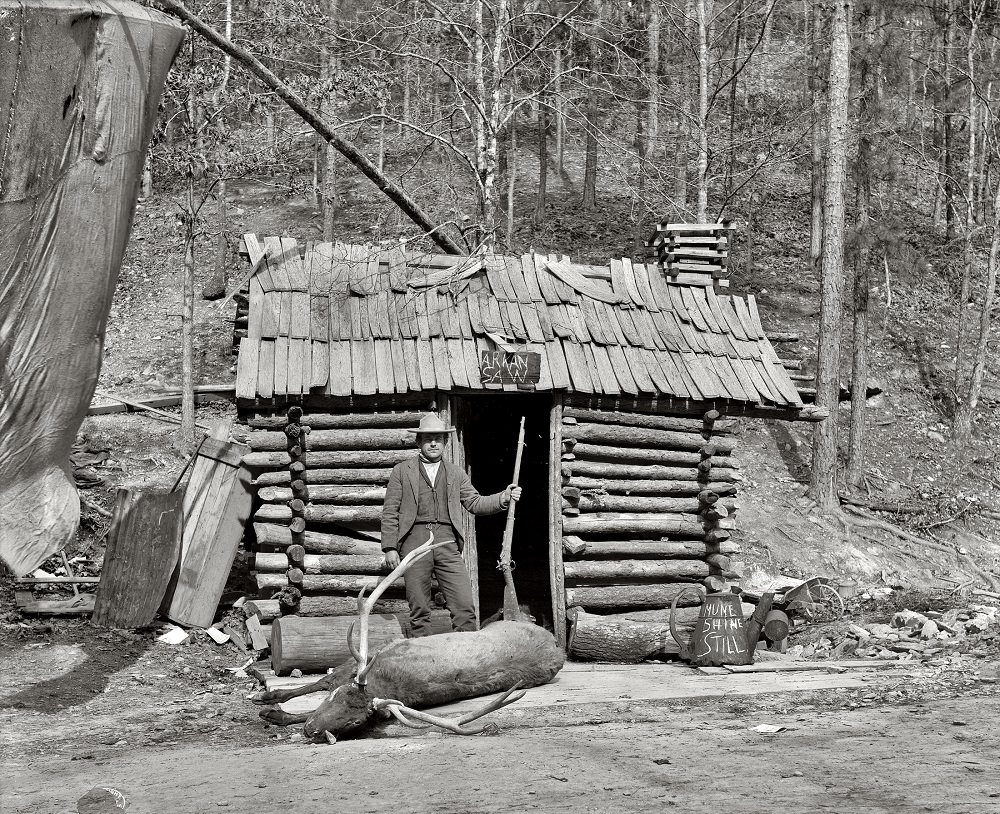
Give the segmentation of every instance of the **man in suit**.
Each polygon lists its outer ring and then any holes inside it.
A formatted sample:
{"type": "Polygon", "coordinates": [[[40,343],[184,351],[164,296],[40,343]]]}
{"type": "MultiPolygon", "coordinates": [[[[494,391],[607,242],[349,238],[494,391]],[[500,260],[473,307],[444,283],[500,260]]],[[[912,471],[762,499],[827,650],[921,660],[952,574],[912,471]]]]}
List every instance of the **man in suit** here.
{"type": "Polygon", "coordinates": [[[417,637],[430,635],[432,573],[436,577],[451,615],[455,631],[475,631],[477,627],[470,579],[461,556],[464,543],[462,536],[463,509],[476,515],[494,514],[507,510],[511,500],[519,500],[522,489],[513,483],[502,492],[484,496],[475,489],[468,475],[459,467],[441,460],[454,427],[448,427],[436,414],[426,414],[415,430],[418,455],[395,466],[390,474],[382,517],[382,548],[387,566],[392,569],[411,551],[427,541],[432,532],[436,543],[447,541],[447,545],[437,548],[414,563],[404,575],[407,599],[410,609],[411,635],[417,637]]]}

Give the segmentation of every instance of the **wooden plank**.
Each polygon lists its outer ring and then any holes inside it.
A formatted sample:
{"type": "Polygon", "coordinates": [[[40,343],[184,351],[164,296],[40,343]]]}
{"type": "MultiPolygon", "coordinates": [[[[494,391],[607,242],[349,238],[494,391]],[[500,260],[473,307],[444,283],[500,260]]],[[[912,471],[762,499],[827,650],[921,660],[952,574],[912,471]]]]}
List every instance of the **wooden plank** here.
{"type": "Polygon", "coordinates": [[[297,241],[293,238],[287,237],[280,238],[282,258],[284,262],[284,269],[288,278],[289,290],[296,292],[309,292],[309,276],[304,266],[297,241]]]}
{"type": "MultiPolygon", "coordinates": [[[[446,355],[454,387],[468,388],[470,384],[463,346],[462,339],[445,339],[446,355]]],[[[478,377],[472,381],[475,386],[479,384],[478,377]]]]}
{"type": "Polygon", "coordinates": [[[549,580],[552,594],[553,628],[557,645],[564,650],[566,649],[566,611],[565,578],[563,563],[563,524],[559,496],[561,489],[561,473],[558,464],[562,450],[562,419],[563,401],[561,393],[553,396],[549,419],[549,451],[548,516],[549,580]]]}
{"type": "Polygon", "coordinates": [[[475,339],[464,341],[461,342],[466,368],[466,376],[469,382],[469,386],[474,389],[482,388],[481,376],[480,357],[478,343],[475,339]]]}
{"type": "Polygon", "coordinates": [[[277,292],[272,292],[268,293],[264,293],[261,305],[261,318],[260,333],[262,338],[273,339],[279,334],[279,321],[281,297],[281,293],[277,292]]]}
{"type": "Polygon", "coordinates": [[[619,395],[621,391],[608,351],[605,346],[590,344],[584,347],[585,352],[592,353],[602,391],[607,394],[614,395],[619,395]]]}
{"type": "Polygon", "coordinates": [[[631,273],[636,282],[637,287],[643,301],[645,308],[651,311],[655,311],[659,310],[656,298],[653,293],[648,269],[644,263],[633,263],[630,258],[623,258],[623,265],[627,273],[631,273]]]}
{"type": "Polygon", "coordinates": [[[347,396],[352,393],[353,381],[352,372],[351,343],[348,339],[329,343],[329,379],[328,388],[331,395],[338,396],[347,396]]]}
{"type": "MultiPolygon", "coordinates": [[[[618,272],[623,282],[626,295],[626,302],[630,301],[634,306],[645,306],[645,302],[640,292],[632,269],[632,265],[631,261],[626,259],[617,260],[618,272]]],[[[616,261],[612,260],[612,276],[615,275],[614,265],[616,261]]]]}
{"type": "Polygon", "coordinates": [[[480,292],[470,293],[465,297],[471,327],[473,334],[477,336],[485,333],[485,329],[483,321],[483,315],[481,309],[483,302],[481,293],[480,292]]]}
{"type": "Polygon", "coordinates": [[[628,363],[628,368],[635,382],[636,386],[641,393],[656,393],[658,389],[652,380],[648,372],[642,348],[633,347],[627,346],[622,349],[624,356],[628,363]]]}
{"type": "Polygon", "coordinates": [[[665,374],[657,356],[666,356],[666,354],[656,354],[649,351],[636,349],[636,351],[641,357],[647,372],[655,387],[658,393],[666,395],[673,395],[674,392],[665,374]]]}
{"type": "Polygon", "coordinates": [[[275,340],[261,339],[258,367],[258,378],[255,392],[262,398],[271,398],[273,394],[275,348],[275,340]]]}
{"type": "MultiPolygon", "coordinates": [[[[478,337],[476,343],[477,356],[481,358],[484,353],[491,353],[495,351],[496,347],[492,340],[487,337],[478,337]]],[[[487,390],[503,390],[503,384],[496,382],[482,382],[481,369],[478,378],[481,387],[487,390]]],[[[477,369],[481,365],[477,360],[477,369]]]]}
{"type": "Polygon", "coordinates": [[[546,259],[542,256],[537,254],[533,256],[533,262],[536,272],[536,280],[545,303],[549,305],[557,305],[562,301],[557,292],[553,275],[547,270],[546,259]]]}
{"type": "Polygon", "coordinates": [[[296,339],[309,339],[311,332],[311,314],[310,297],[307,292],[294,291],[289,293],[290,307],[290,314],[289,337],[296,339]]]}
{"type": "Polygon", "coordinates": [[[329,375],[329,342],[312,341],[311,346],[311,372],[309,384],[309,388],[325,388],[327,384],[329,375]]]}
{"type": "Polygon", "coordinates": [[[658,312],[653,312],[646,310],[636,309],[630,315],[634,324],[642,339],[642,346],[650,350],[667,350],[666,345],[659,332],[654,322],[654,313],[658,315],[658,312]]]}
{"type": "MultiPolygon", "coordinates": [[[[373,298],[368,296],[352,297],[352,309],[356,304],[358,325],[360,329],[360,333],[355,333],[353,339],[371,340],[372,338],[371,324],[369,316],[369,306],[373,302],[373,298]]],[[[352,330],[353,326],[354,314],[352,310],[352,330]]]]}
{"type": "Polygon", "coordinates": [[[712,287],[694,289],[689,287],[688,291],[691,293],[691,297],[697,306],[710,332],[719,333],[725,331],[725,322],[720,324],[711,308],[705,292],[713,291],[712,287]]]}
{"type": "Polygon", "coordinates": [[[598,376],[592,353],[588,355],[584,349],[587,345],[566,340],[565,341],[555,340],[561,344],[567,362],[567,366],[573,389],[577,392],[586,393],[602,393],[601,386],[594,381],[598,376]]]}
{"type": "Polygon", "coordinates": [[[243,236],[243,241],[246,248],[249,262],[254,266],[261,261],[256,273],[251,267],[252,278],[258,281],[265,293],[274,290],[274,283],[270,271],[262,258],[265,252],[265,247],[255,234],[248,233],[243,236]]]}
{"type": "Polygon", "coordinates": [[[396,339],[388,343],[391,358],[395,390],[398,394],[407,392],[409,388],[408,377],[403,348],[403,341],[396,339]]]}
{"type": "Polygon", "coordinates": [[[499,301],[505,302],[511,299],[516,299],[512,286],[506,272],[506,268],[502,258],[495,255],[487,255],[484,259],[484,264],[489,285],[494,297],[499,301]]]}
{"type": "Polygon", "coordinates": [[[747,339],[746,333],[735,309],[734,301],[738,297],[730,296],[718,297],[719,305],[731,333],[736,339],[741,340],[747,339]]]}
{"type": "Polygon", "coordinates": [[[360,395],[372,395],[378,392],[378,381],[376,369],[374,340],[351,340],[351,367],[353,386],[353,394],[360,395]]]}
{"type": "Polygon", "coordinates": [[[610,304],[617,304],[623,300],[612,290],[611,286],[602,282],[586,278],[568,262],[556,262],[549,260],[546,267],[560,280],[579,294],[610,304]]]}
{"type": "Polygon", "coordinates": [[[95,601],[93,622],[101,626],[127,629],[145,627],[152,624],[165,595],[180,556],[183,521],[183,492],[162,490],[138,491],[119,488],[108,535],[103,568],[95,601]]]}
{"type": "Polygon", "coordinates": [[[437,388],[437,381],[432,348],[429,340],[415,340],[416,353],[421,381],[424,390],[432,390],[437,388]]]}
{"type": "MultiPolygon", "coordinates": [[[[528,340],[532,342],[544,342],[546,339],[546,335],[542,327],[538,312],[539,310],[546,311],[546,305],[538,303],[528,303],[519,305],[520,315],[523,321],[528,340]]],[[[551,336],[551,327],[549,332],[551,336]]]]}
{"type": "MultiPolygon", "coordinates": [[[[610,325],[606,325],[607,317],[602,321],[597,302],[585,297],[581,302],[580,309],[589,335],[595,343],[608,344],[616,341],[610,325]]],[[[577,335],[578,340],[586,341],[578,335],[577,335]]]]}
{"type": "Polygon", "coordinates": [[[406,259],[401,246],[399,243],[389,246],[388,251],[389,275],[390,287],[392,291],[401,294],[406,293],[408,276],[406,266],[406,259]]]}
{"type": "Polygon", "coordinates": [[[752,338],[761,339],[765,338],[765,334],[760,317],[755,297],[753,294],[746,294],[746,300],[754,332],[752,333],[748,331],[748,335],[752,338]]]}
{"type": "Polygon", "coordinates": [[[731,299],[733,306],[745,334],[745,337],[739,338],[756,339],[757,333],[747,303],[741,296],[732,296],[731,299]]]}
{"type": "Polygon", "coordinates": [[[377,389],[379,393],[395,393],[395,380],[392,357],[390,346],[391,342],[386,339],[375,339],[373,343],[377,389]]]}
{"type": "Polygon", "coordinates": [[[666,353],[658,356],[657,360],[660,365],[662,371],[669,384],[669,388],[667,392],[681,398],[691,398],[693,395],[680,371],[679,366],[680,359],[678,353],[666,353]]]}
{"type": "MultiPolygon", "coordinates": [[[[173,589],[165,602],[167,618],[181,624],[200,627],[211,625],[242,536],[243,527],[250,515],[252,496],[248,469],[212,459],[204,459],[198,455],[183,500],[185,518],[180,559],[176,572],[173,589]],[[210,466],[198,466],[202,460],[209,460],[210,466]],[[199,504],[203,507],[200,512],[192,510],[199,504]]],[[[249,450],[244,445],[227,444],[235,454],[242,456],[249,450]]]]}
{"type": "Polygon", "coordinates": [[[469,340],[474,339],[476,335],[473,329],[469,309],[469,297],[464,295],[458,298],[454,304],[454,308],[458,318],[459,330],[459,335],[462,339],[469,340]]]}
{"type": "MultiPolygon", "coordinates": [[[[520,341],[526,341],[528,336],[521,313],[520,306],[516,300],[512,300],[506,303],[500,303],[500,310],[510,335],[520,341]]],[[[530,303],[526,307],[530,308],[530,303]]]]}
{"type": "Polygon", "coordinates": [[[679,287],[685,311],[685,315],[694,325],[697,330],[702,331],[706,331],[710,330],[708,325],[700,309],[697,304],[695,296],[689,287],[685,286],[679,287]]]}
{"type": "Polygon", "coordinates": [[[545,302],[539,283],[537,271],[532,254],[522,254],[520,259],[522,271],[525,282],[531,301],[537,303],[541,303],[545,302]]]}
{"type": "Polygon", "coordinates": [[[635,308],[626,308],[609,306],[608,309],[613,319],[614,318],[624,339],[620,344],[625,345],[644,346],[643,338],[638,329],[635,320],[645,311],[635,308]]]}
{"type": "Polygon", "coordinates": [[[617,378],[620,388],[622,392],[631,395],[637,395],[639,391],[636,381],[631,372],[629,363],[623,351],[622,346],[616,344],[607,346],[603,349],[607,352],[611,362],[614,373],[617,378]]]}
{"type": "Polygon", "coordinates": [[[444,390],[450,390],[453,385],[453,381],[448,357],[446,339],[435,337],[430,340],[430,344],[437,389],[444,390]]]}
{"type": "Polygon", "coordinates": [[[487,331],[502,333],[506,330],[505,322],[501,313],[499,300],[487,294],[481,298],[480,303],[484,326],[487,331]]]}
{"type": "MultiPolygon", "coordinates": [[[[753,397],[747,394],[740,382],[740,378],[734,368],[732,360],[728,357],[713,357],[716,365],[716,369],[720,376],[724,384],[727,388],[731,398],[743,401],[754,401],[753,397]]],[[[739,359],[735,361],[739,364],[739,359]]]]}
{"type": "Polygon", "coordinates": [[[393,336],[390,313],[391,309],[391,299],[395,296],[388,290],[381,290],[373,297],[368,298],[369,310],[369,322],[372,336],[378,339],[389,339],[393,336]]]}
{"type": "Polygon", "coordinates": [[[616,344],[621,345],[628,344],[628,340],[625,335],[618,318],[618,314],[623,313],[626,309],[616,306],[612,306],[601,303],[595,303],[595,307],[602,327],[607,335],[611,338],[610,344],[616,344]]]}
{"type": "Polygon", "coordinates": [[[280,335],[275,339],[274,346],[274,364],[273,391],[275,396],[283,396],[287,394],[288,375],[289,341],[288,336],[280,335]]]}
{"type": "Polygon", "coordinates": [[[401,336],[406,339],[416,339],[419,335],[419,324],[417,316],[416,300],[417,294],[409,290],[404,293],[397,296],[396,300],[397,304],[397,311],[399,315],[401,336]]]}
{"type": "Polygon", "coordinates": [[[284,266],[284,259],[282,255],[281,241],[279,237],[264,237],[264,247],[268,255],[265,265],[272,283],[272,290],[285,292],[289,290],[289,278],[284,266]]]}
{"type": "MultiPolygon", "coordinates": [[[[308,343],[308,339],[289,339],[288,344],[286,391],[291,396],[300,395],[303,391],[305,364],[305,348],[308,343]]],[[[311,373],[311,359],[309,369],[311,373]]]]}
{"type": "Polygon", "coordinates": [[[263,309],[265,296],[260,280],[254,277],[249,284],[248,321],[248,337],[254,339],[260,339],[262,336],[263,309]]]}
{"type": "Polygon", "coordinates": [[[376,293],[378,279],[377,273],[373,274],[369,266],[369,260],[374,250],[370,247],[349,244],[345,247],[348,255],[348,269],[349,291],[353,294],[363,297],[367,297],[376,293]]]}
{"type": "Polygon", "coordinates": [[[508,278],[511,284],[516,300],[520,303],[528,303],[532,302],[532,297],[526,282],[520,259],[512,256],[505,256],[504,261],[508,278]]]}
{"type": "Polygon", "coordinates": [[[570,376],[563,350],[563,343],[558,340],[544,342],[544,349],[547,359],[549,372],[553,390],[564,390],[569,388],[571,383],[570,376]]]}
{"type": "Polygon", "coordinates": [[[330,305],[328,295],[314,295],[309,298],[310,318],[309,338],[317,342],[325,342],[329,341],[330,325],[330,305]]]}
{"type": "MultiPolygon", "coordinates": [[[[705,368],[702,364],[700,355],[695,354],[685,354],[684,359],[687,365],[687,369],[704,398],[711,398],[723,395],[714,381],[714,377],[709,377],[706,372],[705,368]]],[[[709,356],[708,359],[714,358],[709,356]]]]}
{"type": "Polygon", "coordinates": [[[765,363],[759,359],[747,361],[746,367],[758,390],[766,398],[770,401],[776,404],[782,404],[785,400],[780,390],[771,383],[769,374],[765,368],[765,363]]]}
{"type": "Polygon", "coordinates": [[[333,282],[332,270],[333,256],[333,244],[329,242],[317,242],[307,252],[307,265],[310,276],[309,290],[313,295],[329,295],[333,282]]]}
{"type": "Polygon", "coordinates": [[[426,333],[423,332],[423,323],[421,320],[421,335],[427,337],[441,337],[443,333],[441,310],[443,306],[442,299],[435,288],[429,288],[424,293],[422,297],[417,299],[418,311],[422,307],[424,316],[426,316],[428,328],[426,333]]]}
{"type": "Polygon", "coordinates": [[[236,388],[236,397],[243,399],[253,399],[257,394],[258,369],[261,340],[245,337],[240,340],[237,365],[236,388]]]}
{"type": "Polygon", "coordinates": [[[409,390],[418,392],[427,389],[432,389],[433,383],[426,387],[422,382],[419,362],[417,354],[417,340],[411,339],[405,339],[401,341],[404,363],[406,371],[406,379],[409,390]]]}

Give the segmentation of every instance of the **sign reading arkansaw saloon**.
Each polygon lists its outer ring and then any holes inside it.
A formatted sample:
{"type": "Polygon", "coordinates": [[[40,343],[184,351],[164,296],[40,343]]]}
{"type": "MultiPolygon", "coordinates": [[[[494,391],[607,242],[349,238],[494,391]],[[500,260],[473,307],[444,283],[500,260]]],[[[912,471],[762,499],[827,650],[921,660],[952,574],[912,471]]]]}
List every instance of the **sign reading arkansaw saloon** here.
{"type": "Polygon", "coordinates": [[[510,352],[502,350],[482,351],[480,361],[481,381],[485,384],[506,384],[529,385],[537,384],[540,378],[541,358],[538,352],[510,352]]]}

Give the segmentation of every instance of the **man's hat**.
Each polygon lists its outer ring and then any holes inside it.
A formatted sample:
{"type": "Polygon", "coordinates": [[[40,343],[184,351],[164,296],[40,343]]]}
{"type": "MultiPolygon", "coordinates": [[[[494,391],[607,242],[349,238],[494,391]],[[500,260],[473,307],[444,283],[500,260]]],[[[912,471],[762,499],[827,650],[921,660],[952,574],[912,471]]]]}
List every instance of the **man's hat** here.
{"type": "Polygon", "coordinates": [[[428,433],[448,433],[455,432],[455,428],[447,426],[435,413],[429,413],[423,416],[418,427],[410,430],[418,435],[428,433]]]}

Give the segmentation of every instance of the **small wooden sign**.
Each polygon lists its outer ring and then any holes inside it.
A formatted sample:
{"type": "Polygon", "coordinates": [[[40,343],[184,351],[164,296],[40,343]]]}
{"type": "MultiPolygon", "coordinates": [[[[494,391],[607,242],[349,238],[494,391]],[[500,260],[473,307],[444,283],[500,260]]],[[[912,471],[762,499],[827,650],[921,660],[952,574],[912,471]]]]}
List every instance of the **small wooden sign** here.
{"type": "Polygon", "coordinates": [[[500,384],[533,385],[538,384],[540,377],[541,355],[536,352],[509,352],[500,350],[482,352],[480,361],[481,381],[485,384],[500,384]]]}

